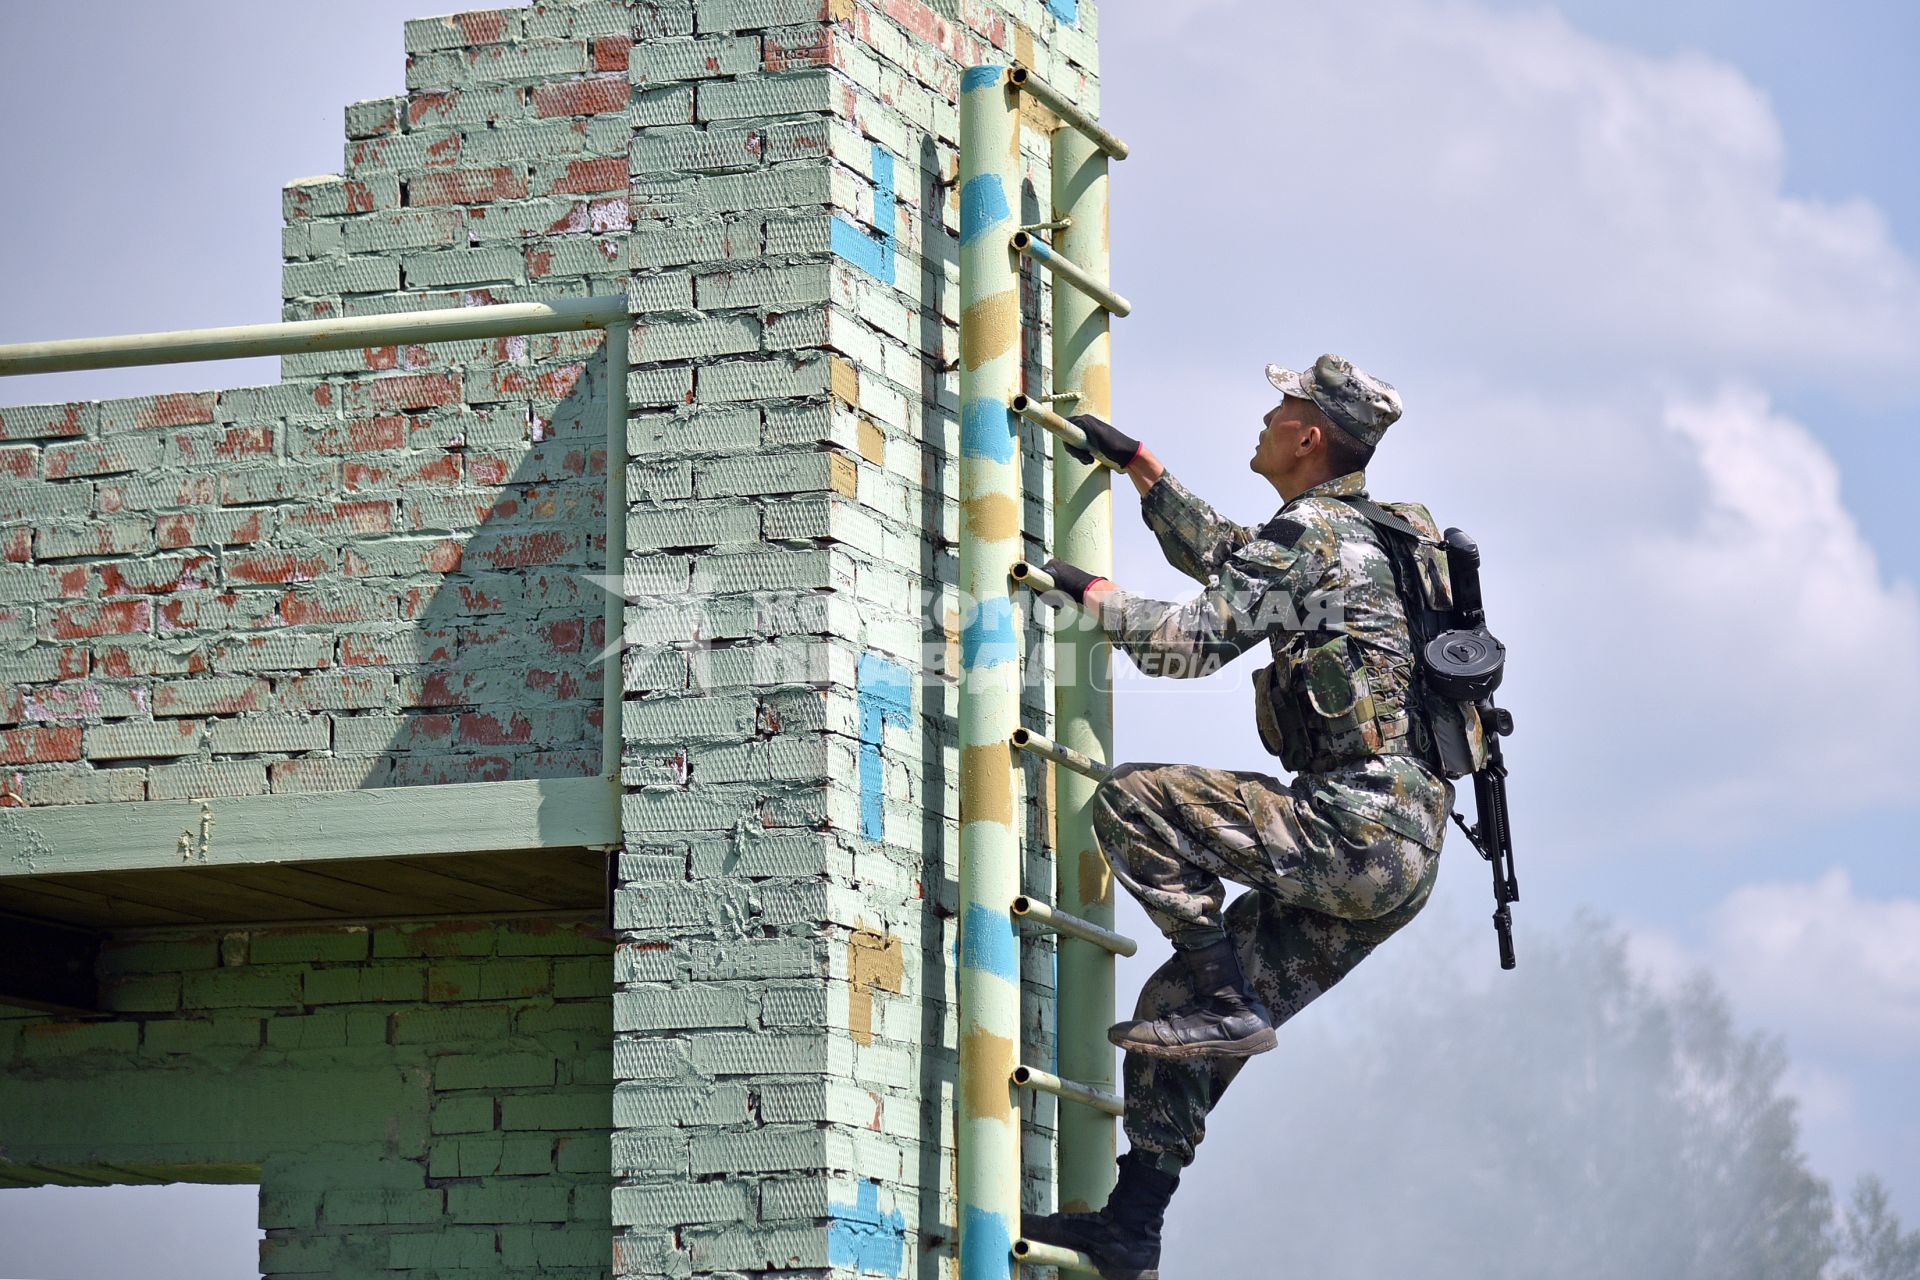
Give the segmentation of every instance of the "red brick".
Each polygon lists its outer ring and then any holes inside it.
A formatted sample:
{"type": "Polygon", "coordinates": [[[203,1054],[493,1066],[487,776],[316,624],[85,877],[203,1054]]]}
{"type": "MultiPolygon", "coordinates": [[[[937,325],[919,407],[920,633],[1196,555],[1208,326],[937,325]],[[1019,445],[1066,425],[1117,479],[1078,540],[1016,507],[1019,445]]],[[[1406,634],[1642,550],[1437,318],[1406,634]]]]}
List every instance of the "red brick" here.
{"type": "Polygon", "coordinates": [[[361,500],[309,506],[287,512],[283,519],[283,527],[307,532],[336,531],[351,534],[387,533],[393,530],[394,503],[382,500],[361,500]]]}
{"type": "MultiPolygon", "coordinates": [[[[24,430],[26,435],[49,437],[67,437],[84,435],[84,429],[80,422],[80,411],[84,406],[79,403],[65,404],[62,416],[56,422],[44,422],[31,419],[31,426],[24,430]]],[[[0,410],[0,439],[10,438],[7,425],[6,410],[0,410]]]]}
{"type": "Polygon", "coordinates": [[[51,621],[51,633],[54,639],[86,639],[109,635],[141,634],[150,631],[152,622],[151,604],[148,600],[136,598],[116,601],[84,601],[62,607],[53,614],[51,621]]]}
{"type": "Polygon", "coordinates": [[[535,629],[550,653],[579,653],[585,633],[585,620],[576,618],[550,621],[541,624],[535,629]]]}
{"type": "Polygon", "coordinates": [[[384,415],[371,418],[354,420],[316,433],[307,444],[307,451],[315,454],[334,455],[356,452],[373,452],[396,449],[405,446],[409,421],[404,415],[384,415]]]}
{"type": "Polygon", "coordinates": [[[564,562],[579,549],[578,539],[572,534],[561,531],[543,531],[530,533],[506,535],[482,550],[471,554],[471,559],[496,569],[507,569],[564,562]]]}
{"type": "Polygon", "coordinates": [[[0,531],[0,558],[10,562],[23,563],[30,560],[32,543],[31,529],[28,525],[0,531]]]}
{"type": "Polygon", "coordinates": [[[624,111],[629,104],[630,92],[627,79],[623,76],[616,78],[593,78],[549,83],[536,86],[533,92],[533,104],[538,115],[543,117],[566,116],[586,116],[624,111]]]}
{"type": "Polygon", "coordinates": [[[505,13],[499,10],[478,10],[455,15],[454,19],[461,27],[467,44],[471,46],[501,42],[506,36],[505,13]]]}
{"type": "Polygon", "coordinates": [[[22,478],[35,476],[38,464],[39,450],[33,444],[0,448],[0,475],[22,478]]]}
{"type": "Polygon", "coordinates": [[[792,34],[763,36],[762,61],[767,71],[771,72],[828,65],[831,59],[832,29],[824,27],[809,27],[792,34]]]}
{"type": "Polygon", "coordinates": [[[631,38],[623,36],[606,36],[593,41],[592,52],[595,68],[602,71],[627,71],[630,63],[631,38]]]}
{"type": "Polygon", "coordinates": [[[375,379],[355,386],[356,390],[363,391],[370,397],[374,406],[381,409],[414,409],[443,406],[460,402],[461,388],[458,379],[448,374],[434,373],[375,379]]]}
{"type": "Polygon", "coordinates": [[[459,715],[459,739],[463,744],[486,746],[503,746],[531,742],[532,722],[518,713],[509,713],[509,720],[503,725],[496,714],[476,712],[459,715]]]}
{"type": "Polygon", "coordinates": [[[289,592],[281,598],[279,613],[287,625],[329,624],[352,623],[383,620],[392,616],[392,607],[384,607],[379,599],[362,596],[341,597],[322,593],[289,592]]]}
{"type": "Polygon", "coordinates": [[[84,726],[52,727],[29,726],[0,732],[0,764],[28,764],[76,761],[81,759],[84,726]]]}
{"type": "Polygon", "coordinates": [[[160,682],[153,687],[152,712],[154,716],[191,715],[226,716],[265,709],[271,686],[265,679],[255,679],[239,692],[212,700],[205,697],[206,681],[180,680],[160,682]]]}
{"type": "MultiPolygon", "coordinates": [[[[504,199],[524,198],[528,193],[527,178],[522,170],[502,166],[481,170],[451,170],[426,173],[407,182],[407,204],[415,206],[442,204],[472,204],[504,199]]],[[[621,185],[626,185],[623,158],[621,185]]]]}
{"type": "Polygon", "coordinates": [[[215,444],[214,455],[219,458],[228,459],[268,456],[275,455],[275,429],[270,426],[258,426],[240,427],[228,427],[220,441],[215,444]]]}
{"type": "Polygon", "coordinates": [[[452,629],[427,629],[421,628],[398,635],[386,633],[346,633],[339,637],[339,658],[342,666],[384,666],[409,665],[419,662],[450,662],[455,654],[456,638],[452,629]],[[416,657],[415,639],[431,641],[421,657],[416,657]]]}
{"type": "Polygon", "coordinates": [[[226,560],[227,578],[239,582],[284,584],[290,582],[302,582],[329,576],[334,570],[330,557],[324,555],[305,557],[286,552],[262,552],[228,556],[226,560]]]}
{"type": "Polygon", "coordinates": [[[139,428],[160,428],[213,422],[216,394],[208,392],[167,394],[155,397],[153,405],[137,414],[136,423],[139,428]]]}
{"type": "Polygon", "coordinates": [[[209,585],[207,569],[213,558],[203,555],[182,557],[157,557],[94,566],[94,573],[102,595],[107,597],[152,594],[164,594],[178,591],[203,589],[209,585]]]}
{"type": "Polygon", "coordinates": [[[382,467],[367,463],[349,461],[343,464],[344,489],[350,493],[396,486],[403,488],[457,488],[462,483],[463,469],[460,454],[449,452],[422,463],[407,467],[382,467]]]}
{"type": "Polygon", "coordinates": [[[624,155],[594,159],[569,161],[565,175],[547,188],[550,193],[588,194],[624,190],[628,187],[628,160],[624,155]]]}
{"type": "Polygon", "coordinates": [[[579,696],[582,683],[581,673],[576,670],[557,670],[529,669],[526,674],[526,684],[529,691],[560,701],[569,701],[579,696]]]}

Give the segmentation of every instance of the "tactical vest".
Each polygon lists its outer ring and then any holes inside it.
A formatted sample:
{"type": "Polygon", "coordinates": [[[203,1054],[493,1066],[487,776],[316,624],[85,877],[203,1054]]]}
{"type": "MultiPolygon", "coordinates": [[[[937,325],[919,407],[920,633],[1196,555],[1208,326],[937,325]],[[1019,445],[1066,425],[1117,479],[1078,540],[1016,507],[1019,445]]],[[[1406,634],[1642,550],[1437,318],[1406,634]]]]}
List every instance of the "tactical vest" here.
{"type": "MultiPolygon", "coordinates": [[[[1467,777],[1486,762],[1486,747],[1477,709],[1439,695],[1424,678],[1417,661],[1360,642],[1343,631],[1293,631],[1275,646],[1276,661],[1255,674],[1257,721],[1263,743],[1290,772],[1323,772],[1373,756],[1413,755],[1447,778],[1467,777]]],[[[1376,504],[1364,499],[1340,498],[1364,515],[1392,566],[1396,591],[1406,616],[1412,655],[1421,654],[1427,640],[1450,627],[1453,604],[1447,561],[1438,538],[1420,527],[1432,519],[1418,504],[1376,504]]]]}

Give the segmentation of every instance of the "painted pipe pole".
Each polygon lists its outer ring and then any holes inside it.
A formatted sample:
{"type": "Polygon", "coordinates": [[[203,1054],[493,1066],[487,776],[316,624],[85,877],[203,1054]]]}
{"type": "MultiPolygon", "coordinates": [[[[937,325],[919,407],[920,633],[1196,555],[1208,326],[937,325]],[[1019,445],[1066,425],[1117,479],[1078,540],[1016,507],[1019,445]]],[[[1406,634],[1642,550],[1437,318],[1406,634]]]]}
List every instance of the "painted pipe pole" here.
{"type": "Polygon", "coordinates": [[[630,323],[617,323],[607,327],[604,347],[607,388],[605,522],[607,598],[604,619],[602,774],[608,779],[616,814],[620,798],[620,769],[623,750],[623,672],[627,498],[627,393],[630,323]]]}
{"type": "Polygon", "coordinates": [[[1085,266],[1066,255],[1064,247],[1057,249],[1029,233],[1022,231],[1014,236],[1013,243],[1016,250],[1045,268],[1058,282],[1063,280],[1115,315],[1123,317],[1131,313],[1131,303],[1110,288],[1105,278],[1104,264],[1099,270],[1085,266]]]}
{"type": "MultiPolygon", "coordinates": [[[[1114,957],[1087,941],[1062,939],[1058,955],[1058,1068],[1063,1075],[1112,1092],[1116,1081],[1115,1050],[1105,1037],[1115,1004],[1114,957]]],[[[1072,628],[1056,626],[1055,736],[1060,745],[1082,756],[1112,764],[1111,646],[1088,613],[1071,611],[1072,628]]],[[[1108,160],[1080,131],[1062,128],[1052,135],[1052,218],[1069,220],[1057,237],[1060,250],[1083,264],[1102,285],[1109,275],[1108,160]]],[[[1097,780],[1068,769],[1054,769],[1057,908],[1110,931],[1115,921],[1110,870],[1095,841],[1091,813],[1097,780]]],[[[1056,435],[1053,444],[1054,555],[1096,575],[1111,577],[1113,569],[1111,496],[1108,470],[1074,460],[1056,435]]],[[[1052,290],[1052,369],[1056,389],[1079,392],[1077,409],[1112,420],[1109,313],[1078,289],[1057,287],[1052,290]]],[[[1110,1117],[1078,1107],[1060,1110],[1058,1188],[1061,1209],[1082,1212],[1103,1206],[1115,1179],[1116,1132],[1110,1117]]]]}
{"type": "Polygon", "coordinates": [[[1106,155],[1114,159],[1125,159],[1129,154],[1128,146],[1081,108],[1067,100],[1052,87],[1024,67],[1016,67],[1010,77],[1017,88],[1041,102],[1106,155]]]}
{"type": "Polygon", "coordinates": [[[261,324],[110,337],[61,340],[0,346],[0,376],[31,374],[344,350],[365,347],[588,330],[626,322],[628,314],[624,295],[400,312],[386,315],[261,324]]]}
{"type": "Polygon", "coordinates": [[[960,957],[958,974],[959,1058],[957,1175],[960,1280],[1011,1280],[1015,1270],[1012,1247],[1020,1216],[1021,1128],[1012,1085],[1020,1033],[1020,952],[1009,904],[1019,892],[1020,855],[1011,736],[1018,726],[1021,658],[1009,570],[1021,556],[1019,442],[1011,402],[1020,389],[1020,323],[1018,267],[1010,250],[1022,178],[1017,103],[1004,66],[974,66],[963,72],[960,108],[960,481],[959,583],[964,611],[960,679],[960,957]]]}

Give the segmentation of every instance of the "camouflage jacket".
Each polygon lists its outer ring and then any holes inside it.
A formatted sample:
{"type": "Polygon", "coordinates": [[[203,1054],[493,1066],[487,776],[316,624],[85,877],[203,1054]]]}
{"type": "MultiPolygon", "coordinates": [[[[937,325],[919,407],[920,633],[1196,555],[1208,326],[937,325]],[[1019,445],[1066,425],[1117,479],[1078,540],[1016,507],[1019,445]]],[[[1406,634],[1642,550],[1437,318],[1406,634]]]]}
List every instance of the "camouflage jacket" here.
{"type": "MultiPolygon", "coordinates": [[[[1170,564],[1205,587],[1201,594],[1183,603],[1168,603],[1116,589],[1104,602],[1100,621],[1111,638],[1148,674],[1182,677],[1204,676],[1265,641],[1285,670],[1291,646],[1305,635],[1344,632],[1363,663],[1381,724],[1401,724],[1421,713],[1412,695],[1414,660],[1406,616],[1389,563],[1370,521],[1340,497],[1366,497],[1364,472],[1352,472],[1316,486],[1290,501],[1258,530],[1226,520],[1167,473],[1149,489],[1142,502],[1142,517],[1155,533],[1170,564]]],[[[1365,844],[1383,828],[1437,850],[1452,801],[1452,786],[1410,753],[1370,755],[1296,777],[1292,788],[1326,805],[1322,811],[1350,838],[1365,844]]]]}

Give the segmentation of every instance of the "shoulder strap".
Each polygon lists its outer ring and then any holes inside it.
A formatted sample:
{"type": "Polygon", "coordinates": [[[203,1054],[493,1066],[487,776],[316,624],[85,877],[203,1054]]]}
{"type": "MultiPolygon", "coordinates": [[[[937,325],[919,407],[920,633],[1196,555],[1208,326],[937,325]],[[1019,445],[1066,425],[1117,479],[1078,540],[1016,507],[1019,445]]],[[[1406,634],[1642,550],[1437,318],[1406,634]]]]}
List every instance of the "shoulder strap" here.
{"type": "Polygon", "coordinates": [[[1412,524],[1382,507],[1369,499],[1353,496],[1341,496],[1339,500],[1345,502],[1377,525],[1412,538],[1416,541],[1425,543],[1434,541],[1412,524]]]}

